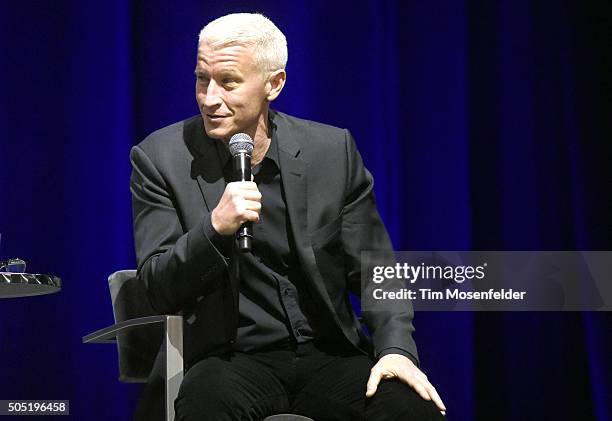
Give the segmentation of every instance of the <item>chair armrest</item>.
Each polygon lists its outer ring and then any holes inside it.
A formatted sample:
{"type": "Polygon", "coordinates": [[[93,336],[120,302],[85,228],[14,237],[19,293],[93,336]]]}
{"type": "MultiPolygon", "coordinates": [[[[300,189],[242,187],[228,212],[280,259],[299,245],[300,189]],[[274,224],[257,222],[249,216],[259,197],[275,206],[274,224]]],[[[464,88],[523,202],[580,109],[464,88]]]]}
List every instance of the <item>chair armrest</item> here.
{"type": "MultiPolygon", "coordinates": [[[[175,419],[173,403],[177,396],[183,377],[183,317],[176,315],[156,315],[150,316],[128,319],[91,333],[82,338],[82,343],[115,343],[119,335],[141,328],[164,323],[164,337],[162,349],[158,356],[163,358],[163,373],[159,373],[165,380],[165,420],[170,421],[175,419]]],[[[141,373],[142,370],[138,371],[141,375],[133,376],[122,371],[121,352],[120,353],[120,378],[124,381],[146,381],[151,372],[151,366],[147,367],[146,373],[141,373]]],[[[118,348],[122,348],[120,342],[118,348]]],[[[126,349],[131,348],[127,345],[126,349]]]]}
{"type": "Polygon", "coordinates": [[[84,343],[115,343],[117,335],[128,331],[158,323],[166,323],[169,317],[179,317],[181,316],[156,315],[125,320],[102,329],[97,330],[87,335],[83,336],[82,341],[84,343]]]}

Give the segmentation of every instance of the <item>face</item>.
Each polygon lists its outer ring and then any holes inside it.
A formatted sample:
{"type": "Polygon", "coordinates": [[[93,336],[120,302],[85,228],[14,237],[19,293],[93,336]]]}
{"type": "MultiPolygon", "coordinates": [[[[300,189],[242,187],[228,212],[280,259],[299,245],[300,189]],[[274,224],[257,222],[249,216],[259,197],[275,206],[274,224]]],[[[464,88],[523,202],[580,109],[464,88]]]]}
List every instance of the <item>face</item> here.
{"type": "Polygon", "coordinates": [[[254,138],[258,127],[265,127],[270,89],[262,71],[257,66],[250,50],[246,46],[234,45],[214,48],[205,41],[199,45],[195,75],[196,73],[196,97],[204,123],[207,135],[212,138],[223,139],[228,139],[235,133],[244,132],[254,138]]]}

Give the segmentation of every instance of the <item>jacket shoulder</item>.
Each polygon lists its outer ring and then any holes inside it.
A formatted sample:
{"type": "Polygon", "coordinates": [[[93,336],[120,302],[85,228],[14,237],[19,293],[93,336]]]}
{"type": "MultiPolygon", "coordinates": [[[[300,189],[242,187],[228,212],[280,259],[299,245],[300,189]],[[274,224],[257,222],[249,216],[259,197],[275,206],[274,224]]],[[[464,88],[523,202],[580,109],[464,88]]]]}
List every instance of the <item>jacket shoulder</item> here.
{"type": "Polygon", "coordinates": [[[154,155],[156,151],[168,151],[168,148],[184,148],[184,142],[185,136],[197,130],[197,126],[202,124],[200,115],[194,116],[159,129],[153,132],[147,136],[139,143],[136,146],[148,153],[153,153],[154,155]]]}
{"type": "Polygon", "coordinates": [[[275,122],[278,124],[282,124],[292,132],[297,133],[305,133],[311,138],[323,138],[327,141],[340,140],[344,141],[347,134],[347,130],[342,128],[323,123],[296,117],[281,112],[275,111],[275,122]]]}
{"type": "Polygon", "coordinates": [[[340,163],[346,160],[351,137],[348,130],[319,122],[303,119],[275,111],[274,122],[277,126],[277,132],[289,149],[287,151],[294,151],[299,147],[302,159],[308,162],[315,162],[319,165],[324,166],[336,166],[341,167],[340,163]]]}

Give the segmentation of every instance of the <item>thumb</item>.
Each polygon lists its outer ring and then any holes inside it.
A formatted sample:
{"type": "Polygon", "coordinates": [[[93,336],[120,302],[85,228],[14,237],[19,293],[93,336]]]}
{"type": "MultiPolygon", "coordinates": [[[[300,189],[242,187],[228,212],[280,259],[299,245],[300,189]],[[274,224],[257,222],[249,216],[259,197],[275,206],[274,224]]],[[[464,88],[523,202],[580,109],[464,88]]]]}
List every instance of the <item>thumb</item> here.
{"type": "Polygon", "coordinates": [[[375,394],[378,385],[381,379],[382,375],[379,370],[374,370],[376,371],[372,371],[367,382],[366,397],[370,398],[371,397],[375,394]]]}

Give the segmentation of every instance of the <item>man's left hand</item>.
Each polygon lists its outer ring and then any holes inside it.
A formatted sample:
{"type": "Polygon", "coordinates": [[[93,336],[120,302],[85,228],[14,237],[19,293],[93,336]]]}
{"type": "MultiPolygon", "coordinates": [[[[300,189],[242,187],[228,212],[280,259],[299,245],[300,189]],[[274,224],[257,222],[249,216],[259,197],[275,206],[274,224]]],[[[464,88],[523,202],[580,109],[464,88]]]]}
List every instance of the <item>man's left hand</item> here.
{"type": "Polygon", "coordinates": [[[379,359],[372,369],[367,385],[366,397],[370,398],[374,395],[381,380],[395,378],[410,386],[425,400],[432,400],[440,410],[444,416],[446,412],[445,406],[433,385],[428,380],[426,375],[416,367],[410,359],[402,355],[396,354],[388,354],[379,359]]]}

